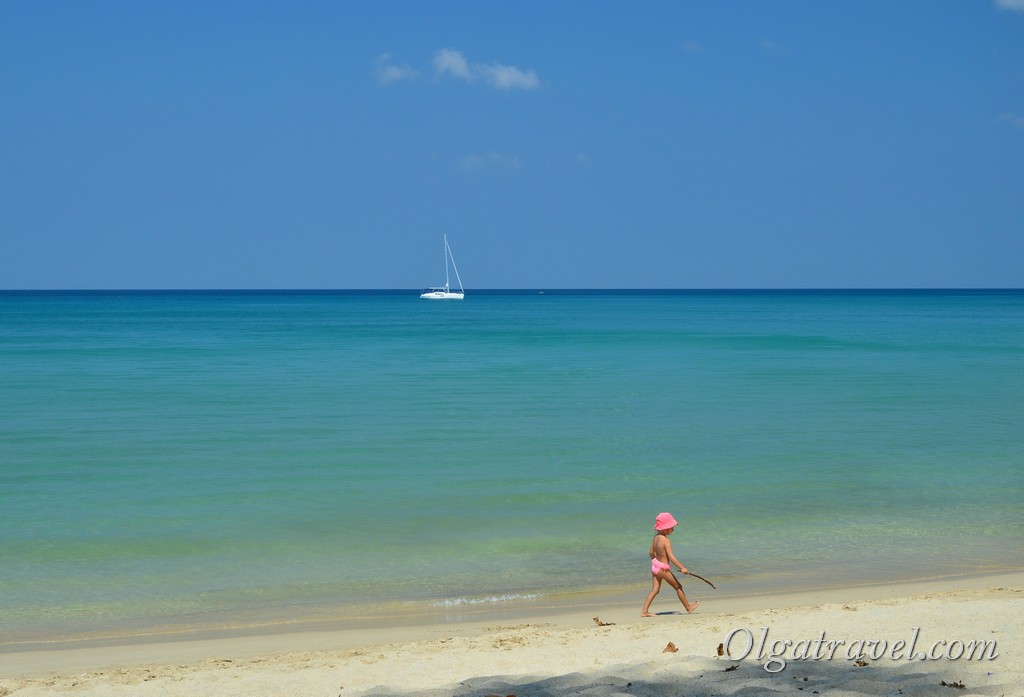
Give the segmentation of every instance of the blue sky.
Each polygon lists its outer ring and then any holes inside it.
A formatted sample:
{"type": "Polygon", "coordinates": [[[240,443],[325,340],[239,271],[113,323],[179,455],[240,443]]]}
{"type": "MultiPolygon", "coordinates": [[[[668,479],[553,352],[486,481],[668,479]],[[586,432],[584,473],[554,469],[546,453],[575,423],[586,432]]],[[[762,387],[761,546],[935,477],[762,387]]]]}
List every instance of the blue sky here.
{"type": "Polygon", "coordinates": [[[645,288],[1024,287],[1024,0],[769,2],[161,2],[5,0],[0,15],[0,288],[420,288],[443,280],[441,235],[448,234],[466,288],[645,288]]]}

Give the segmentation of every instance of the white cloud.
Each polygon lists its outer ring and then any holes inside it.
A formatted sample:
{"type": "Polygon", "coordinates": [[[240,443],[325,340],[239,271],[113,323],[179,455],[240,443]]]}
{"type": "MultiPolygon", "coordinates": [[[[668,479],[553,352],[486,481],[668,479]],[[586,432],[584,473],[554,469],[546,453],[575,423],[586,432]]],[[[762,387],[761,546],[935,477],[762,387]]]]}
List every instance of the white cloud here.
{"type": "Polygon", "coordinates": [[[473,171],[482,170],[486,164],[486,160],[482,155],[474,154],[465,157],[460,160],[459,167],[464,170],[473,171]]]}
{"type": "Polygon", "coordinates": [[[766,38],[762,38],[760,41],[761,48],[768,53],[787,53],[788,49],[786,46],[776,41],[766,38]]]}
{"type": "Polygon", "coordinates": [[[539,87],[540,83],[539,79],[535,72],[531,71],[524,72],[513,66],[506,66],[497,64],[486,66],[474,66],[485,81],[500,89],[535,89],[539,87]]]}
{"type": "Polygon", "coordinates": [[[1000,116],[1001,120],[1005,121],[1020,130],[1024,130],[1024,118],[1016,114],[1006,113],[1000,116]]]}
{"type": "Polygon", "coordinates": [[[435,56],[433,62],[436,71],[438,75],[449,73],[456,77],[470,81],[473,79],[468,63],[464,57],[460,52],[449,49],[441,49],[435,56]]]}
{"type": "MultiPolygon", "coordinates": [[[[490,64],[470,63],[461,52],[453,49],[441,49],[435,54],[432,62],[435,76],[439,78],[449,76],[471,83],[477,82],[504,90],[518,89],[529,90],[540,88],[540,79],[534,71],[496,63],[490,64]]],[[[411,67],[394,63],[390,54],[384,53],[378,57],[374,75],[380,85],[386,86],[399,81],[416,79],[420,72],[411,67]]]]}
{"type": "Polygon", "coordinates": [[[403,66],[395,65],[391,62],[391,56],[385,53],[378,57],[377,67],[374,73],[380,85],[385,86],[401,80],[415,79],[418,75],[418,71],[408,66],[402,65],[403,66]]]}
{"type": "Polygon", "coordinates": [[[1024,12],[1024,0],[995,0],[996,5],[1000,8],[1005,10],[1020,11],[1024,12]]]}
{"type": "Polygon", "coordinates": [[[459,168],[466,171],[475,172],[483,171],[489,169],[506,169],[517,170],[521,168],[519,156],[500,153],[492,151],[486,154],[472,154],[462,158],[459,162],[459,168]]]}
{"type": "Polygon", "coordinates": [[[532,70],[524,71],[516,67],[499,64],[470,64],[461,52],[451,49],[442,49],[435,54],[433,64],[438,77],[448,74],[468,82],[480,81],[500,89],[537,89],[540,85],[539,76],[532,70]]]}

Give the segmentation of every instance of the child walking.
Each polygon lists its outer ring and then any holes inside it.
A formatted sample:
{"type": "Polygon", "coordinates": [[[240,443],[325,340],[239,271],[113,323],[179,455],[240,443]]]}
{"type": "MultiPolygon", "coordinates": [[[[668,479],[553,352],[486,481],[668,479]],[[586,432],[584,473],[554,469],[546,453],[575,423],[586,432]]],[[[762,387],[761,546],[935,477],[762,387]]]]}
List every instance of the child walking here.
{"type": "Polygon", "coordinates": [[[701,601],[690,603],[687,599],[681,585],[674,575],[671,570],[671,564],[675,565],[681,573],[687,574],[688,570],[675,558],[668,536],[673,532],[678,523],[670,513],[662,512],[656,518],[654,528],[656,532],[649,551],[651,561],[652,589],[646,599],[641,613],[641,617],[652,617],[649,608],[654,599],[660,591],[662,582],[666,581],[676,592],[679,599],[688,613],[695,612],[701,601]]]}

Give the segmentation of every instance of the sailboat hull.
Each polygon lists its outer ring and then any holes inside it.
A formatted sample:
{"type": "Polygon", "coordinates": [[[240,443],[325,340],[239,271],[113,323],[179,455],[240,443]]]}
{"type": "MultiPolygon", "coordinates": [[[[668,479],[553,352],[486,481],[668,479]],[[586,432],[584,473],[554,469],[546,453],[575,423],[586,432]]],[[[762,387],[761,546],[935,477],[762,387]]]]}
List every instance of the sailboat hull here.
{"type": "Polygon", "coordinates": [[[442,291],[428,291],[421,294],[420,299],[448,300],[460,300],[464,299],[464,293],[458,292],[446,291],[440,290],[442,291]]]}

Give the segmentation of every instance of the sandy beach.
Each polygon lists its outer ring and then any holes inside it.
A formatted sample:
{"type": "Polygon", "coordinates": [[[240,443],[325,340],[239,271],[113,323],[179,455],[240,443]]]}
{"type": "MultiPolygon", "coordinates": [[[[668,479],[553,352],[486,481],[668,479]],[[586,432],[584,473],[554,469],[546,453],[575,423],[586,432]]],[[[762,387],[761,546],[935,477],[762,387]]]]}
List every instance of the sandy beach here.
{"type": "Polygon", "coordinates": [[[347,697],[369,695],[536,695],[540,696],[825,694],[834,695],[1024,695],[1024,654],[1020,647],[1024,621],[1024,572],[898,584],[732,597],[689,580],[688,593],[704,602],[697,613],[687,616],[664,590],[652,607],[655,618],[639,618],[643,588],[632,598],[604,599],[557,612],[513,615],[500,622],[475,620],[422,626],[308,631],[235,637],[123,641],[0,652],[0,695],[27,697],[50,695],[326,695],[347,697]]]}

